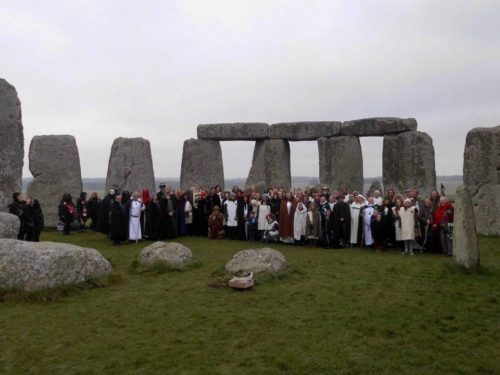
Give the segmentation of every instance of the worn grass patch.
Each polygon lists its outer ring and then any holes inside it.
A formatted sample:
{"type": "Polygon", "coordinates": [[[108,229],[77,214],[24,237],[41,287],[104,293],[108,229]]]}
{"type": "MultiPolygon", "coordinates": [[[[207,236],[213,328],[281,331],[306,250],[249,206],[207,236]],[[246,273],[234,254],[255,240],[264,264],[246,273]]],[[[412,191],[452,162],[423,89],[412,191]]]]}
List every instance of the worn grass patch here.
{"type": "Polygon", "coordinates": [[[64,241],[98,249],[111,261],[117,273],[126,274],[124,282],[71,294],[50,303],[33,303],[8,300],[0,304],[0,373],[87,374],[279,374],[500,374],[498,355],[500,351],[500,239],[480,237],[482,272],[468,273],[457,267],[450,258],[431,255],[408,257],[392,251],[381,254],[359,249],[328,250],[278,245],[272,247],[284,254],[292,266],[287,274],[258,280],[251,293],[238,293],[228,288],[211,288],[210,282],[224,279],[223,266],[236,252],[260,245],[238,241],[213,241],[197,238],[183,238],[175,240],[189,247],[201,265],[184,272],[164,272],[128,273],[129,269],[146,243],[112,247],[103,235],[94,233],[73,234],[67,237],[53,231],[43,234],[43,240],[64,241]]]}

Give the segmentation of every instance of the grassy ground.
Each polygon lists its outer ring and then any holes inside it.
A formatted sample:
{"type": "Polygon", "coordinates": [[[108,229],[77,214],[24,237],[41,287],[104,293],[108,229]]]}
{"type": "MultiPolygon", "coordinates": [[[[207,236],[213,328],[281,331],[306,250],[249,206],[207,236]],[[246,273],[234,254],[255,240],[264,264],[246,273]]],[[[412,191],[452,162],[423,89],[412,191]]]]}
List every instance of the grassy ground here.
{"type": "Polygon", "coordinates": [[[233,254],[252,245],[248,243],[186,238],[178,240],[192,249],[200,265],[183,272],[138,274],[128,271],[144,244],[111,247],[100,234],[86,233],[63,237],[58,233],[43,233],[43,240],[65,241],[99,249],[125,278],[125,282],[105,288],[86,290],[52,302],[42,303],[6,301],[0,304],[0,373],[11,374],[43,373],[48,374],[244,374],[498,374],[500,346],[500,238],[481,238],[483,273],[468,274],[455,266],[450,258],[429,255],[410,257],[392,251],[381,255],[362,249],[330,250],[275,245],[290,261],[293,271],[287,277],[259,283],[251,292],[235,292],[229,289],[215,289],[207,286],[213,272],[219,270],[233,254]]]}

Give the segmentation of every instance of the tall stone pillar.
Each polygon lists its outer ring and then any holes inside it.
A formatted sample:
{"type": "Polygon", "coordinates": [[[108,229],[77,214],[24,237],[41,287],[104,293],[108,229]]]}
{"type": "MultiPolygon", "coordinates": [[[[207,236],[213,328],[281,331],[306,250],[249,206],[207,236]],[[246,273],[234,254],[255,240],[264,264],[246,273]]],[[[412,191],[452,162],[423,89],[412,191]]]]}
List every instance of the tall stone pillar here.
{"type": "Polygon", "coordinates": [[[15,192],[21,192],[24,151],[24,141],[21,110],[21,105],[15,88],[4,79],[0,79],[0,211],[6,211],[8,205],[12,200],[12,194],[15,192]]]}
{"type": "Polygon", "coordinates": [[[286,190],[291,190],[290,146],[288,141],[283,139],[265,139],[256,141],[253,156],[251,168],[245,184],[246,188],[255,185],[259,191],[263,192],[269,187],[282,187],[286,190]]]}
{"type": "Polygon", "coordinates": [[[142,192],[142,189],[147,188],[151,192],[155,192],[155,183],[152,158],[149,140],[141,138],[120,138],[114,140],[111,150],[108,166],[106,182],[106,192],[112,189],[125,190],[131,192],[137,191],[142,192]]]}
{"type": "Polygon", "coordinates": [[[362,152],[359,138],[355,136],[339,136],[327,138],[323,137],[318,139],[319,162],[320,166],[319,171],[320,183],[328,186],[332,189],[339,190],[345,188],[350,192],[356,190],[361,193],[363,190],[363,163],[362,152]]]}
{"type": "Polygon", "coordinates": [[[29,168],[34,178],[27,187],[27,197],[39,200],[43,211],[46,226],[55,226],[58,222],[58,207],[64,193],[68,193],[72,195],[74,204],[82,191],[82,183],[79,154],[75,138],[70,135],[44,135],[33,137],[30,145],[29,156],[29,168]]]}
{"type": "Polygon", "coordinates": [[[480,259],[479,250],[476,232],[476,226],[474,214],[473,204],[470,192],[465,186],[460,186],[456,192],[456,198],[454,204],[455,208],[454,213],[453,246],[453,256],[456,262],[471,270],[478,270],[480,267],[480,259]]]}
{"type": "Polygon", "coordinates": [[[207,189],[214,186],[219,185],[224,188],[224,176],[222,154],[220,142],[216,140],[189,139],[184,142],[181,168],[180,185],[182,190],[187,190],[192,186],[196,186],[202,189],[207,189]]]}
{"type": "Polygon", "coordinates": [[[419,191],[421,197],[429,197],[432,190],[436,189],[435,154],[432,139],[427,133],[416,131],[410,131],[394,135],[388,135],[384,136],[383,149],[383,183],[385,191],[391,188],[400,191],[409,188],[416,187],[419,191]]]}

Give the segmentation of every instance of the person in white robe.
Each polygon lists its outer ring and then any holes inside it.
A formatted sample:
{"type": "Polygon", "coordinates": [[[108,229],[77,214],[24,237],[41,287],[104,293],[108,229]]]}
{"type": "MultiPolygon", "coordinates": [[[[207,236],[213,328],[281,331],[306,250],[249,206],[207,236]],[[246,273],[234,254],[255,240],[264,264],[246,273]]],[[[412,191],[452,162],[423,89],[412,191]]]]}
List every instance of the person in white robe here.
{"type": "Polygon", "coordinates": [[[224,207],[223,212],[224,210],[224,216],[226,220],[227,236],[228,239],[236,239],[237,233],[238,220],[237,213],[237,206],[238,204],[236,200],[236,196],[234,193],[230,193],[229,199],[225,201],[223,205],[224,207]]]}
{"type": "Polygon", "coordinates": [[[141,212],[145,210],[145,206],[142,201],[140,197],[140,193],[134,191],[133,198],[130,204],[129,221],[129,240],[137,242],[142,239],[142,235],[140,219],[141,217],[141,212]]]}
{"type": "Polygon", "coordinates": [[[258,207],[257,218],[257,223],[259,235],[261,238],[263,234],[267,227],[267,216],[271,211],[271,207],[269,203],[269,198],[268,194],[263,194],[262,199],[258,207]]]}
{"type": "Polygon", "coordinates": [[[381,206],[383,202],[383,198],[381,196],[381,192],[378,190],[374,190],[373,195],[373,201],[374,205],[381,206]]]}
{"type": "Polygon", "coordinates": [[[401,237],[404,242],[405,249],[401,254],[407,254],[414,255],[413,250],[413,243],[415,239],[415,226],[416,210],[415,206],[412,206],[412,200],[408,198],[404,202],[404,207],[399,211],[399,215],[401,219],[401,237]]]}
{"type": "Polygon", "coordinates": [[[374,202],[373,198],[370,197],[368,200],[368,204],[362,209],[363,224],[364,244],[366,246],[371,246],[374,242],[371,230],[371,218],[375,210],[374,207],[374,202]]]}
{"type": "Polygon", "coordinates": [[[366,201],[363,195],[357,195],[354,201],[350,204],[351,224],[350,242],[353,247],[358,243],[358,236],[359,220],[361,212],[361,208],[366,205],[366,201]]]}
{"type": "Polygon", "coordinates": [[[305,238],[306,231],[307,209],[303,203],[299,202],[297,206],[296,210],[294,214],[294,240],[297,242],[302,242],[305,238]]]}

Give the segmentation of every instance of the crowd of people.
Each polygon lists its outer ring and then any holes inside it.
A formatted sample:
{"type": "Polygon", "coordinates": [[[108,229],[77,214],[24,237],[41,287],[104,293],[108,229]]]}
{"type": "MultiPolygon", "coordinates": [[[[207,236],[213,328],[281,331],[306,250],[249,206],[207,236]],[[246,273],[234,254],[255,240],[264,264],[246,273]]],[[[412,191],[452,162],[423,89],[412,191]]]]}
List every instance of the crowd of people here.
{"type": "Polygon", "coordinates": [[[127,242],[167,240],[182,236],[199,236],[216,239],[242,240],[307,245],[313,247],[320,246],[326,248],[369,247],[381,252],[388,248],[400,249],[403,254],[413,255],[416,251],[452,254],[453,207],[447,198],[434,191],[427,197],[421,198],[417,189],[408,189],[402,194],[389,189],[384,197],[377,189],[368,198],[357,192],[331,191],[325,186],[319,189],[296,189],[293,193],[280,188],[271,188],[262,195],[254,187],[244,191],[236,186],[230,191],[223,191],[219,185],[202,192],[195,188],[182,192],[161,184],[157,193],[146,190],[132,193],[112,189],[102,200],[94,192],[88,200],[84,191],[74,205],[69,194],[64,195],[59,208],[62,232],[68,234],[72,223],[76,222],[79,230],[91,229],[107,234],[112,243],[116,245],[127,242]]]}
{"type": "Polygon", "coordinates": [[[19,232],[17,238],[20,240],[39,242],[40,234],[44,227],[44,216],[41,208],[40,203],[37,199],[30,199],[24,200],[20,192],[16,192],[12,194],[13,200],[8,207],[10,213],[18,217],[20,222],[19,232]]]}

